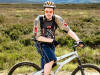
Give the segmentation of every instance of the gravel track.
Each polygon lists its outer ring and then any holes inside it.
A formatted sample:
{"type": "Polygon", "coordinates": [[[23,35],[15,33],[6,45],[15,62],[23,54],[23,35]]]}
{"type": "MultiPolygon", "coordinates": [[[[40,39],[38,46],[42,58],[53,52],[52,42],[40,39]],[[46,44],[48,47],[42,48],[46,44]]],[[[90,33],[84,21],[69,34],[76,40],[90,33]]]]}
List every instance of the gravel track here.
{"type": "MultiPolygon", "coordinates": [[[[57,73],[57,75],[71,75],[71,72],[64,71],[60,71],[62,72],[57,73]]],[[[98,74],[94,72],[89,72],[91,73],[87,73],[87,75],[100,75],[100,74],[98,74]]],[[[7,75],[7,73],[1,72],[0,71],[0,75],[7,75]]],[[[26,75],[24,74],[16,74],[19,75],[26,75]]],[[[32,73],[30,73],[27,75],[32,75],[32,73]]],[[[79,73],[78,75],[80,75],[79,73]]]]}

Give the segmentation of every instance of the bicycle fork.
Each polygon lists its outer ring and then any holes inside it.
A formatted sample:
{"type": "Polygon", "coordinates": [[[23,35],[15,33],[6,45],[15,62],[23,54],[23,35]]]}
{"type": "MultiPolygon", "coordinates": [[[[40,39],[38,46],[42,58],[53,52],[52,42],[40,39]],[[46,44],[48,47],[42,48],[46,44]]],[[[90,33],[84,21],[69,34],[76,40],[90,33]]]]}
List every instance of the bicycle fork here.
{"type": "Polygon", "coordinates": [[[76,53],[77,59],[77,61],[79,65],[80,71],[81,69],[81,74],[84,75],[85,75],[84,70],[84,69],[81,62],[77,53],[76,47],[78,46],[74,46],[73,48],[76,53]]]}
{"type": "Polygon", "coordinates": [[[80,57],[77,57],[77,61],[79,65],[80,71],[81,69],[81,74],[84,75],[85,75],[84,70],[84,69],[79,58],[80,57]]]}

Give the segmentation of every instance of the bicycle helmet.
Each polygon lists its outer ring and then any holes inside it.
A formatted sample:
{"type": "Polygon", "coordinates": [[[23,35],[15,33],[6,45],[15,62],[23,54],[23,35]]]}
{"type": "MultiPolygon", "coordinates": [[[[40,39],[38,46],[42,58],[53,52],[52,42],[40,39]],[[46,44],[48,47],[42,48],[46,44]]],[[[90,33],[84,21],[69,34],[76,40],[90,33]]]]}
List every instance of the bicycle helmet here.
{"type": "Polygon", "coordinates": [[[46,1],[43,6],[45,8],[55,8],[57,6],[53,3],[55,2],[47,1],[46,1]]]}

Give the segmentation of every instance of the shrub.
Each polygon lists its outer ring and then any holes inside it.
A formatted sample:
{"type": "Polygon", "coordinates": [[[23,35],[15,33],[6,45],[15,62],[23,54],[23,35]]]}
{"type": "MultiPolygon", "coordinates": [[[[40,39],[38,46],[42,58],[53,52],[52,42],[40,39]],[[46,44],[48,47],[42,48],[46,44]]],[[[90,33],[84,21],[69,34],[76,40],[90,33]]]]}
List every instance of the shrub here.
{"type": "Polygon", "coordinates": [[[33,45],[32,44],[32,40],[30,39],[21,39],[20,42],[22,44],[25,46],[33,45]]]}
{"type": "Polygon", "coordinates": [[[99,20],[97,19],[96,19],[93,15],[92,17],[84,18],[83,21],[86,22],[95,22],[99,20]]]}
{"type": "Polygon", "coordinates": [[[0,55],[0,70],[3,70],[4,68],[4,64],[5,58],[1,52],[0,55]]]}
{"type": "Polygon", "coordinates": [[[11,50],[21,50],[23,46],[23,45],[18,42],[20,41],[10,41],[8,42],[4,42],[1,44],[2,48],[2,50],[6,50],[5,51],[9,50],[13,51],[11,50]]]}
{"type": "Polygon", "coordinates": [[[16,53],[0,53],[0,69],[5,69],[6,67],[6,69],[10,67],[15,64],[17,57],[18,59],[18,54],[16,53]],[[8,64],[8,62],[9,62],[9,63],[8,64]]]}
{"type": "Polygon", "coordinates": [[[21,15],[19,14],[14,15],[17,17],[21,17],[21,15]]]}
{"type": "Polygon", "coordinates": [[[0,15],[0,22],[1,24],[5,22],[5,16],[4,15],[0,15]]]}
{"type": "Polygon", "coordinates": [[[30,25],[26,24],[27,25],[22,25],[20,29],[21,32],[25,35],[31,33],[32,33],[33,27],[33,25],[31,23],[30,25]]]}
{"type": "Polygon", "coordinates": [[[100,63],[100,58],[99,60],[100,56],[99,58],[100,53],[99,55],[99,49],[97,50],[95,50],[89,47],[85,47],[84,49],[79,52],[79,54],[83,63],[98,63],[96,62],[100,63]]]}
{"type": "Polygon", "coordinates": [[[11,40],[15,40],[19,39],[19,37],[21,32],[16,30],[12,30],[14,31],[10,32],[9,37],[10,35],[11,40]]]}
{"type": "Polygon", "coordinates": [[[13,25],[9,25],[5,26],[6,27],[1,30],[5,33],[4,34],[8,35],[11,39],[12,40],[18,40],[21,35],[31,34],[29,33],[31,33],[33,29],[32,28],[33,25],[24,25],[17,24],[13,25]]]}
{"type": "Polygon", "coordinates": [[[72,47],[73,43],[74,40],[69,36],[67,36],[63,38],[58,38],[57,40],[61,46],[65,46],[72,47]]]}

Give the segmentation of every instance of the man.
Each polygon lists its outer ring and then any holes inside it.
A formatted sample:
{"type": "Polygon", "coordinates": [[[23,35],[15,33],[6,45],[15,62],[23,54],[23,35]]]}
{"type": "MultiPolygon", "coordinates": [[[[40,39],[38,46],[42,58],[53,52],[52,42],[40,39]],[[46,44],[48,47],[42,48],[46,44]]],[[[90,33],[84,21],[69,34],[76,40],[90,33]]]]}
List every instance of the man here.
{"type": "Polygon", "coordinates": [[[44,15],[40,15],[35,19],[34,24],[34,31],[33,29],[34,33],[34,38],[40,42],[41,42],[40,46],[41,44],[42,53],[40,52],[42,54],[41,57],[41,68],[44,69],[44,75],[49,75],[52,68],[52,66],[56,60],[56,57],[54,51],[55,53],[55,46],[57,45],[57,41],[55,41],[55,33],[57,28],[58,28],[66,32],[68,32],[68,36],[69,35],[76,41],[78,42],[76,43],[80,43],[80,40],[75,33],[71,30],[62,17],[59,16],[54,14],[54,10],[56,6],[55,5],[53,2],[48,1],[46,2],[45,2],[43,6],[44,8],[44,15]]]}

